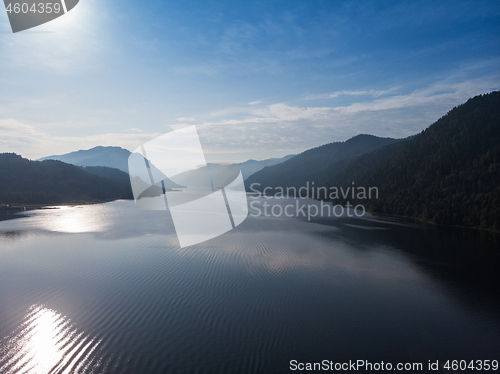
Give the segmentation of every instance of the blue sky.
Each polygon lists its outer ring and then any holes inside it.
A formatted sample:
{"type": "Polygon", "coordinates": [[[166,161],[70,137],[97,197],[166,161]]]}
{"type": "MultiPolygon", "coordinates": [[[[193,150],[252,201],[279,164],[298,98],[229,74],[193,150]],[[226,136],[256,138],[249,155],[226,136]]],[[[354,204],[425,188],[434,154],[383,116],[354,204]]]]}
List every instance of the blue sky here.
{"type": "Polygon", "coordinates": [[[500,89],[500,2],[496,1],[254,1],[137,1],[82,0],[65,16],[33,29],[12,35],[5,11],[0,15],[0,152],[15,152],[32,159],[102,145],[117,145],[132,150],[154,137],[187,125],[197,125],[205,151],[215,160],[238,161],[283,156],[334,141],[342,141],[361,133],[400,138],[419,132],[457,105],[476,95],[500,89]]]}

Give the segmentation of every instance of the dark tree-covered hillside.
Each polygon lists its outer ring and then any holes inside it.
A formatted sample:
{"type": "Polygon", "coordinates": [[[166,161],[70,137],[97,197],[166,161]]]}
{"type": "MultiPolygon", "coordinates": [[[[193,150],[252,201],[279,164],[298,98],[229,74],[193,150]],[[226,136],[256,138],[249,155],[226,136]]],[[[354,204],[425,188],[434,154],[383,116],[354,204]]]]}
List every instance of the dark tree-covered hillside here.
{"type": "Polygon", "coordinates": [[[81,168],[89,174],[92,174],[102,178],[118,181],[125,183],[129,183],[130,179],[129,174],[120,170],[116,168],[97,166],[89,166],[81,168]]]}
{"type": "Polygon", "coordinates": [[[412,217],[438,223],[469,226],[500,231],[500,91],[474,97],[451,111],[425,130],[408,141],[401,144],[385,147],[351,161],[346,169],[334,176],[326,177],[324,183],[330,186],[349,186],[354,180],[357,186],[376,186],[379,190],[379,199],[350,201],[365,205],[368,210],[379,213],[412,217]]]}
{"type": "Polygon", "coordinates": [[[371,135],[361,134],[350,139],[344,142],[339,142],[331,143],[308,150],[284,162],[277,165],[266,167],[252,175],[245,182],[248,190],[253,183],[259,183],[260,187],[254,184],[254,189],[261,190],[267,186],[274,187],[293,187],[298,188],[306,185],[307,182],[318,181],[326,175],[338,172],[344,168],[350,159],[369,152],[381,147],[398,141],[399,140],[388,138],[382,138],[371,135]]]}
{"type": "MultiPolygon", "coordinates": [[[[112,169],[111,173],[115,179],[102,178],[91,174],[79,167],[54,160],[38,161],[31,161],[13,153],[0,154],[0,203],[7,204],[52,204],[75,203],[109,201],[119,199],[129,199],[133,198],[129,180],[123,180],[123,173],[118,177],[112,169]]],[[[93,170],[96,174],[105,172],[102,170],[93,170]]]]}
{"type": "Polygon", "coordinates": [[[336,204],[363,204],[367,210],[377,213],[410,217],[436,223],[475,227],[500,231],[500,91],[478,96],[455,108],[419,134],[400,141],[361,135],[340,143],[333,143],[306,151],[281,164],[266,168],[252,175],[246,182],[247,189],[254,183],[260,183],[258,190],[262,191],[267,187],[275,188],[301,187],[314,182],[316,187],[344,189],[355,187],[378,188],[378,198],[366,199],[363,195],[352,197],[351,193],[332,200],[336,204]]]}

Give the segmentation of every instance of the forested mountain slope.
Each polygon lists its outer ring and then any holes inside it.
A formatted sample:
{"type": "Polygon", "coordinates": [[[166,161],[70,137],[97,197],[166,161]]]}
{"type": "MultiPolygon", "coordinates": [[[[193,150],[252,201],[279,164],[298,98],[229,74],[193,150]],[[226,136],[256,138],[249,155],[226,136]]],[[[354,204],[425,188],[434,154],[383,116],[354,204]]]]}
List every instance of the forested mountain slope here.
{"type": "MultiPolygon", "coordinates": [[[[31,161],[13,153],[0,154],[0,203],[7,204],[50,204],[73,203],[108,201],[119,199],[132,199],[132,193],[129,179],[124,179],[125,173],[117,178],[102,178],[92,174],[79,167],[54,160],[38,161],[31,161]]],[[[105,171],[101,168],[100,172],[105,171]]]]}
{"type": "Polygon", "coordinates": [[[264,168],[249,177],[245,183],[248,189],[254,183],[259,183],[261,187],[254,185],[255,189],[262,189],[268,186],[273,187],[294,187],[298,188],[306,185],[307,182],[318,181],[328,174],[336,173],[344,168],[348,161],[353,158],[397,141],[396,139],[386,138],[382,138],[371,135],[366,135],[362,134],[354,137],[344,142],[339,142],[331,143],[315,148],[306,151],[280,164],[264,168]]]}
{"type": "Polygon", "coordinates": [[[355,200],[354,203],[361,203],[374,212],[413,217],[433,222],[500,230],[500,92],[496,91],[489,94],[477,96],[452,110],[421,133],[397,147],[385,147],[353,160],[346,169],[331,178],[325,177],[322,182],[328,186],[349,186],[354,180],[357,186],[376,186],[379,190],[379,199],[363,200],[355,200]]]}

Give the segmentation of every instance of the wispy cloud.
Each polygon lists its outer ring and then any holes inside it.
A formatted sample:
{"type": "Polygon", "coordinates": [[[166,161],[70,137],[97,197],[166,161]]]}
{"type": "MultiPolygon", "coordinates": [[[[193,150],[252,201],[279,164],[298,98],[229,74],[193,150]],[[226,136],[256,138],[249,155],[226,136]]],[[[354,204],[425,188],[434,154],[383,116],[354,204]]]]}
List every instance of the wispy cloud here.
{"type": "Polygon", "coordinates": [[[288,153],[295,152],[335,141],[342,141],[360,133],[368,133],[380,136],[400,138],[420,132],[455,106],[478,94],[489,92],[500,88],[500,77],[496,75],[485,77],[458,81],[452,77],[422,88],[403,94],[392,94],[387,89],[381,97],[378,90],[351,91],[347,90],[338,92],[339,95],[347,94],[362,101],[343,106],[305,106],[276,103],[265,106],[252,106],[232,107],[209,113],[205,116],[205,121],[196,122],[190,117],[180,117],[178,123],[166,126],[164,132],[152,132],[144,133],[137,127],[130,128],[130,133],[109,132],[80,137],[55,135],[51,131],[57,129],[48,124],[24,123],[20,120],[5,118],[0,120],[0,152],[15,152],[29,158],[39,158],[54,153],[60,154],[101,145],[119,146],[132,150],[149,140],[168,132],[196,123],[204,148],[208,154],[250,154],[281,151],[288,153]]]}
{"type": "Polygon", "coordinates": [[[53,154],[61,154],[81,149],[88,149],[99,145],[106,146],[119,146],[131,150],[135,149],[145,142],[163,134],[161,133],[138,134],[136,133],[106,133],[81,137],[71,136],[54,136],[47,132],[39,131],[34,126],[28,125],[13,119],[0,119],[0,132],[2,135],[0,138],[0,153],[9,152],[13,152],[31,159],[36,159],[53,154]]]}
{"type": "Polygon", "coordinates": [[[256,101],[248,102],[248,105],[256,105],[262,103],[262,102],[263,101],[260,100],[256,101]]]}
{"type": "Polygon", "coordinates": [[[410,93],[402,95],[396,95],[389,97],[368,102],[355,103],[348,106],[335,108],[336,111],[347,113],[354,113],[364,111],[376,111],[438,104],[444,105],[446,103],[450,105],[459,103],[479,93],[483,93],[498,89],[500,82],[500,75],[484,80],[484,78],[457,83],[440,82],[425,88],[416,90],[410,93]]]}
{"type": "Polygon", "coordinates": [[[307,100],[328,99],[336,98],[342,96],[371,96],[376,98],[381,96],[390,94],[398,90],[399,87],[395,87],[385,90],[345,90],[322,94],[308,95],[304,98],[307,100]]]}
{"type": "MultiPolygon", "coordinates": [[[[497,75],[458,82],[448,79],[405,94],[390,94],[391,90],[382,91],[388,97],[380,97],[380,91],[374,90],[362,91],[371,94],[371,100],[358,102],[345,106],[302,107],[289,105],[285,103],[276,103],[263,108],[255,108],[236,113],[234,108],[225,112],[219,110],[219,114],[226,114],[228,118],[205,122],[202,126],[198,126],[200,134],[204,139],[208,151],[216,153],[245,152],[253,152],[277,150],[290,151],[309,148],[334,141],[342,141],[360,133],[369,133],[379,136],[401,138],[420,132],[445,114],[455,106],[478,94],[486,93],[500,88],[500,80],[497,75]]],[[[344,91],[338,94],[352,94],[366,100],[365,94],[358,91],[344,91]]]]}
{"type": "Polygon", "coordinates": [[[239,115],[246,114],[252,114],[254,109],[247,106],[233,106],[235,107],[230,107],[213,111],[207,114],[206,117],[209,118],[218,118],[232,116],[230,117],[235,117],[239,115]]]}

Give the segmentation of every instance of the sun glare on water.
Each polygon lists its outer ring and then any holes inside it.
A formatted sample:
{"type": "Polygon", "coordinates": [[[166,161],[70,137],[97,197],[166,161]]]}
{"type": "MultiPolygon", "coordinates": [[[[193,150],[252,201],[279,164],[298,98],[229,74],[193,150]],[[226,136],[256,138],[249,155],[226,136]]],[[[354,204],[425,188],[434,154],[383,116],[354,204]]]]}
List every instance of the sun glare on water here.
{"type": "Polygon", "coordinates": [[[65,318],[56,312],[44,306],[34,305],[30,310],[15,337],[10,339],[6,352],[0,352],[4,356],[0,361],[0,372],[8,374],[20,373],[35,374],[77,372],[85,372],[85,368],[89,366],[89,358],[100,342],[84,337],[82,333],[76,332],[65,318]]]}
{"type": "Polygon", "coordinates": [[[74,207],[66,206],[40,212],[36,217],[37,222],[39,226],[47,230],[64,233],[75,233],[98,232],[103,231],[106,226],[105,220],[99,212],[103,207],[89,206],[76,206],[74,207]]]}

